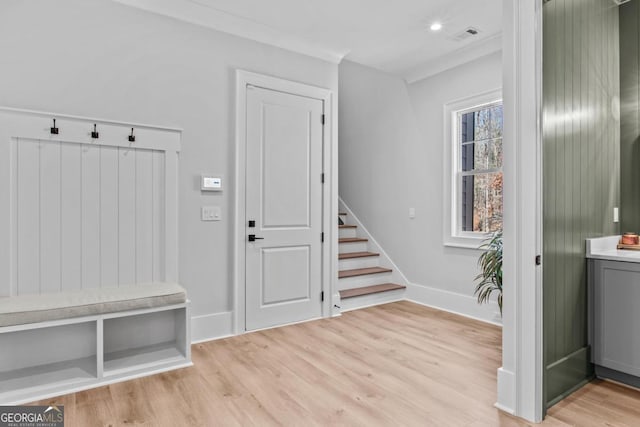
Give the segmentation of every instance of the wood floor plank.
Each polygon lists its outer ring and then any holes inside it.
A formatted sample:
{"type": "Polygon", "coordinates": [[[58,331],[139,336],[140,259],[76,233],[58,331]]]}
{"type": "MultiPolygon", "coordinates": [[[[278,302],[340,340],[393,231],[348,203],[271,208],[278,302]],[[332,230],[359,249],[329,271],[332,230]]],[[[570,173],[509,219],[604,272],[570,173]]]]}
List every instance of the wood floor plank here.
{"type": "MultiPolygon", "coordinates": [[[[151,426],[328,426],[337,425],[360,426],[527,426],[531,424],[498,411],[493,405],[496,400],[496,370],[501,364],[501,331],[499,327],[404,301],[344,313],[340,318],[326,319],[251,333],[191,346],[195,366],[47,400],[38,404],[65,404],[67,426],[75,427],[144,425],[151,426]]],[[[594,381],[551,409],[542,426],[592,425],[603,426],[640,425],[640,392],[608,382],[594,381]]]]}

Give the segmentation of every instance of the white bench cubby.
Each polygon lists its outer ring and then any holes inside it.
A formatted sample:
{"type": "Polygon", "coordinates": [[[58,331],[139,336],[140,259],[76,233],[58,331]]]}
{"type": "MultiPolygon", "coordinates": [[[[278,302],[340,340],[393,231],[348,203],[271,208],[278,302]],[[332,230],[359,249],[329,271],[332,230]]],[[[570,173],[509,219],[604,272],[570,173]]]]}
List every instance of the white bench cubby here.
{"type": "Polygon", "coordinates": [[[4,327],[0,328],[0,405],[12,405],[26,403],[183,367],[191,366],[189,319],[189,302],[175,305],[92,316],[4,327]]]}

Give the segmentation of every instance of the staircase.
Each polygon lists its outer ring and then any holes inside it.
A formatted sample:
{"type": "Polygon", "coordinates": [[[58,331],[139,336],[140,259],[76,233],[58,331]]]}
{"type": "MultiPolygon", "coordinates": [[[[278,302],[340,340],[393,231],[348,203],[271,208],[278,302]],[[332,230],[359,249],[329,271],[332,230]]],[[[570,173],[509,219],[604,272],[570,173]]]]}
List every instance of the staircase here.
{"type": "Polygon", "coordinates": [[[380,251],[364,230],[353,224],[357,220],[345,212],[339,213],[341,225],[339,225],[339,276],[338,286],[341,311],[345,311],[400,300],[404,298],[406,286],[397,282],[402,282],[399,274],[389,267],[392,263],[380,251]]]}

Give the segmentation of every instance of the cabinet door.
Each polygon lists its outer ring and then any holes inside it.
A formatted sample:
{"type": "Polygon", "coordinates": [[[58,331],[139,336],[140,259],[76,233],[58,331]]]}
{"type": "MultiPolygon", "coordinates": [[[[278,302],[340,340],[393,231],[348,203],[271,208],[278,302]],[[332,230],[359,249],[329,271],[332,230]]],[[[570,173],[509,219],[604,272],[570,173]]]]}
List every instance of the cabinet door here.
{"type": "Polygon", "coordinates": [[[594,362],[599,365],[640,377],[640,264],[624,262],[604,261],[596,261],[595,266],[594,301],[594,362]]]}

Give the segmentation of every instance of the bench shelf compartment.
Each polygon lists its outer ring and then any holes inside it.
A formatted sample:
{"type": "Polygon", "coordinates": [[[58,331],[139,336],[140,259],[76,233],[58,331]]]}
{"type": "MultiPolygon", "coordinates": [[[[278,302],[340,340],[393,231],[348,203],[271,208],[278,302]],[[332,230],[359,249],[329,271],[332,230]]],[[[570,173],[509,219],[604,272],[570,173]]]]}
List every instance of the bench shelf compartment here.
{"type": "Polygon", "coordinates": [[[124,317],[116,317],[104,320],[104,377],[112,376],[147,369],[153,369],[168,364],[184,361],[188,352],[188,344],[186,340],[184,322],[186,315],[184,307],[168,311],[159,311],[124,317]]]}
{"type": "Polygon", "coordinates": [[[95,320],[54,326],[50,326],[34,329],[19,330],[0,334],[0,403],[13,397],[27,399],[35,393],[47,392],[56,393],[71,385],[88,384],[96,380],[97,374],[97,324],[95,320]]]}

